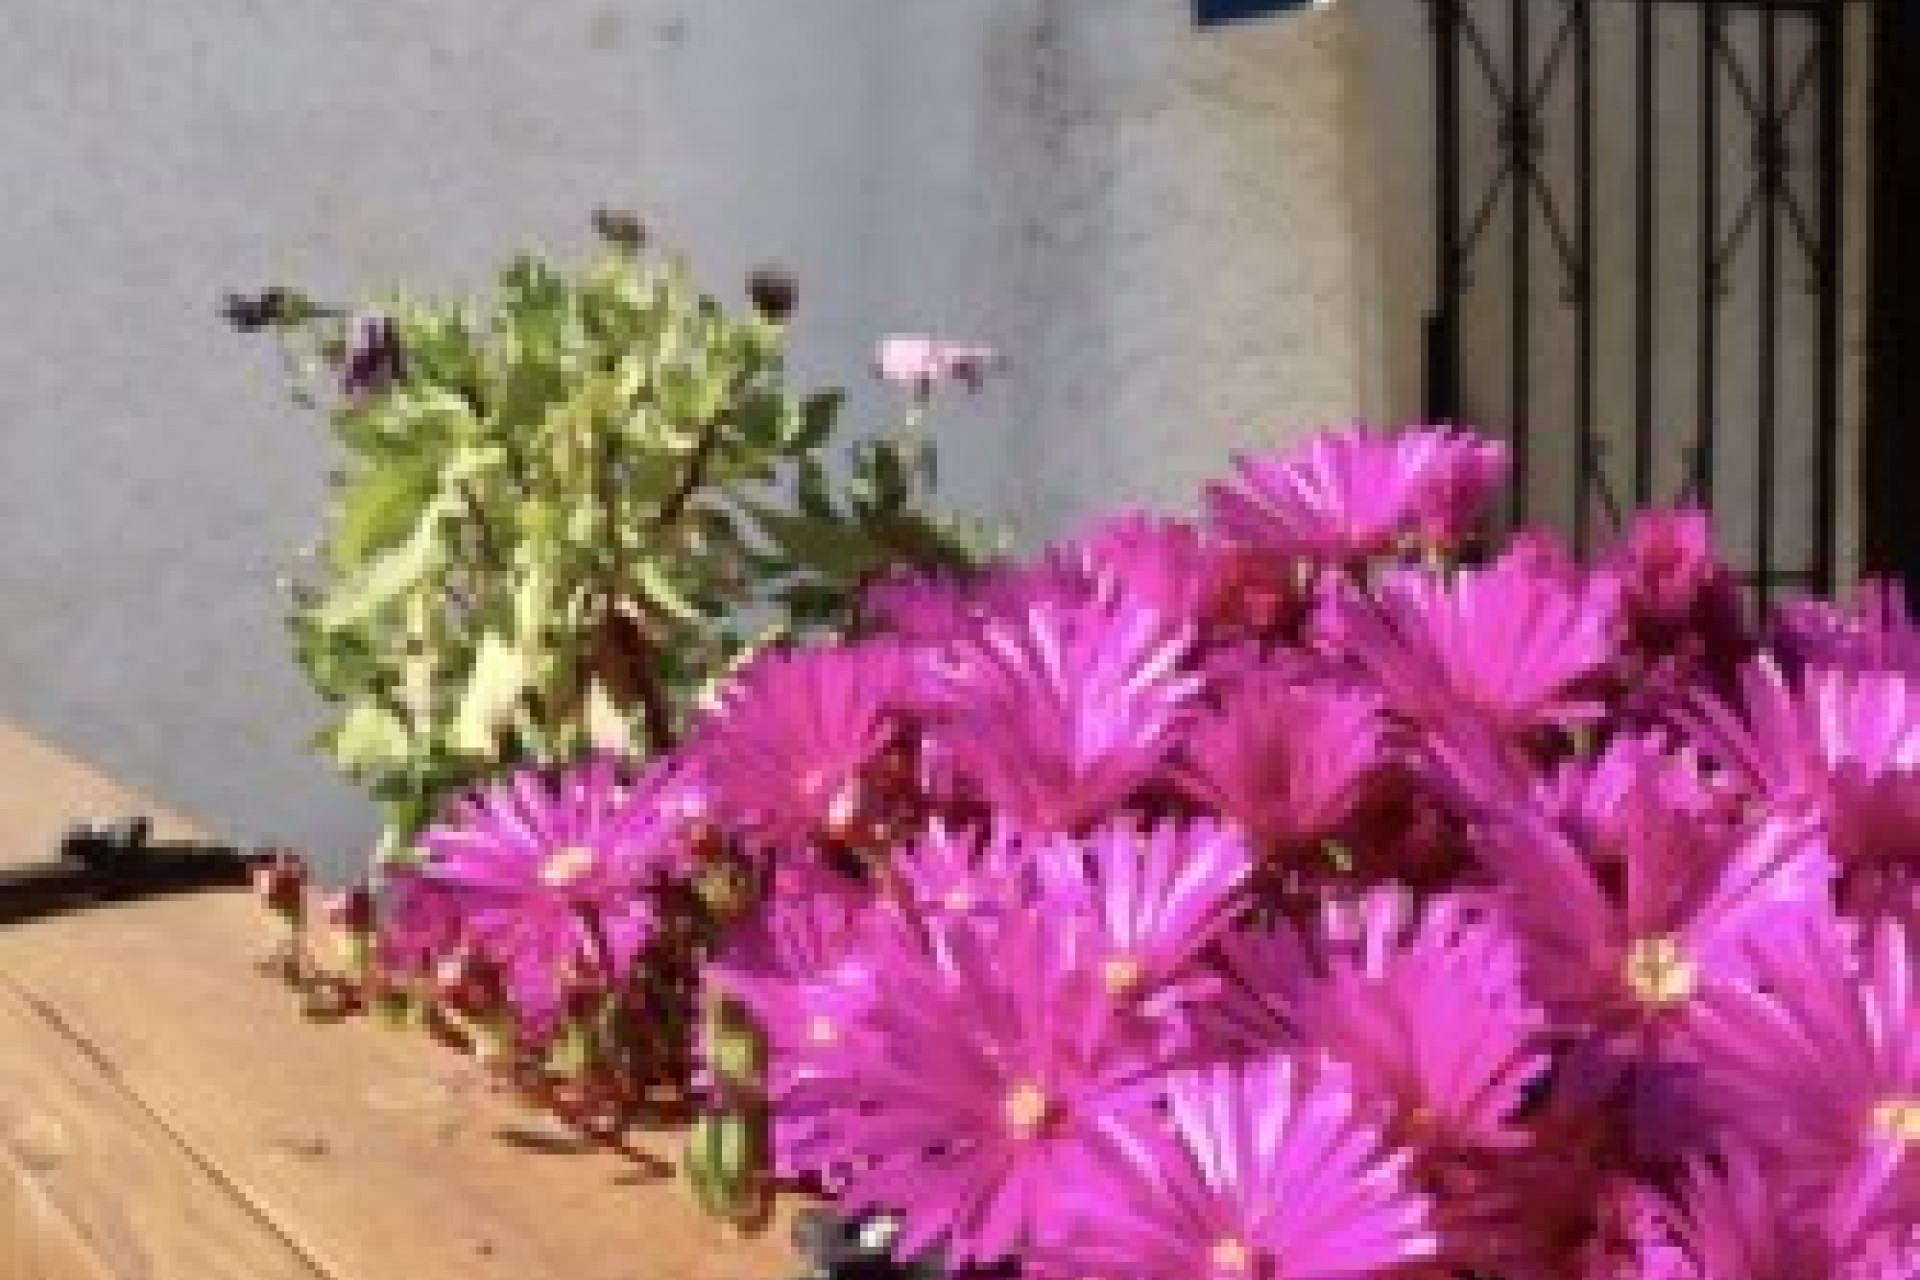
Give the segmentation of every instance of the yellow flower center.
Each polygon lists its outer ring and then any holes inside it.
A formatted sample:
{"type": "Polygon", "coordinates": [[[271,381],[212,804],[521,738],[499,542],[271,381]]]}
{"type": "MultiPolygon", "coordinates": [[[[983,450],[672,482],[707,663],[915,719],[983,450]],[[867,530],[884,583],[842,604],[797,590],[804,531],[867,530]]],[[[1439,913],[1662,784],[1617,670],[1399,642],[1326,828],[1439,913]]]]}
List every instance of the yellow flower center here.
{"type": "Polygon", "coordinates": [[[565,888],[577,882],[591,870],[596,860],[593,850],[577,845],[556,849],[546,857],[539,870],[538,877],[542,884],[552,888],[565,888]]]}
{"type": "Polygon", "coordinates": [[[1246,1275],[1252,1270],[1252,1253],[1242,1241],[1230,1237],[1217,1242],[1210,1251],[1209,1259],[1213,1270],[1219,1274],[1246,1275]]]}
{"type": "Polygon", "coordinates": [[[1872,1117],[1874,1126],[1882,1134],[1904,1144],[1920,1141],[1920,1099],[1900,1097],[1884,1101],[1875,1108],[1872,1117]]]}
{"type": "Polygon", "coordinates": [[[1139,985],[1142,977],[1142,967],[1139,961],[1129,956],[1118,956],[1108,960],[1103,967],[1103,980],[1109,993],[1117,997],[1127,995],[1139,985]]]}
{"type": "Polygon", "coordinates": [[[1046,1093],[1038,1084],[1024,1082],[1009,1093],[1003,1103],[1003,1113],[1008,1125],[1020,1137],[1031,1137],[1044,1122],[1050,1109],[1050,1102],[1046,1093]]]}
{"type": "Polygon", "coordinates": [[[832,1020],[823,1014],[817,1014],[809,1021],[807,1034],[810,1042],[817,1045],[830,1045],[836,1042],[838,1037],[837,1028],[832,1020]]]}
{"type": "Polygon", "coordinates": [[[1697,967],[1683,954],[1678,940],[1667,935],[1636,941],[1628,950],[1625,963],[1625,977],[1628,988],[1641,1003],[1661,1007],[1670,1006],[1686,1001],[1694,992],[1697,980],[1697,967]]]}

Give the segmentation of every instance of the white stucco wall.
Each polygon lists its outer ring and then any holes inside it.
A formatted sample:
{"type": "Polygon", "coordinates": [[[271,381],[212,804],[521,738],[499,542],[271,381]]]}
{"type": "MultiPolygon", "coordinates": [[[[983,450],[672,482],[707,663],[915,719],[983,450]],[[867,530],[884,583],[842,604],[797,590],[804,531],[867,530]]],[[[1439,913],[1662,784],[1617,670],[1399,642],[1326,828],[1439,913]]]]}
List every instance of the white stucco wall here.
{"type": "MultiPolygon", "coordinates": [[[[979,400],[941,415],[951,495],[1038,539],[1119,502],[1176,505],[1237,446],[1271,438],[1278,426],[1347,419],[1383,402],[1373,255],[1363,252],[1370,199],[1342,10],[1198,34],[1183,0],[600,0],[396,0],[328,3],[19,0],[0,44],[0,263],[13,321],[0,353],[0,711],[205,817],[240,840],[288,839],[347,864],[372,829],[366,808],[303,749],[314,711],[286,654],[273,578],[316,527],[328,455],[318,427],[283,404],[270,347],[225,333],[213,314],[222,290],[287,279],[342,298],[404,279],[438,291],[470,288],[515,246],[584,247],[583,214],[597,202],[631,203],[727,292],[751,262],[777,259],[801,275],[798,366],[818,379],[857,379],[875,333],[924,326],[982,337],[1006,350],[1007,375],[979,400]]],[[[867,387],[855,409],[871,419],[884,399],[867,387]]]]}

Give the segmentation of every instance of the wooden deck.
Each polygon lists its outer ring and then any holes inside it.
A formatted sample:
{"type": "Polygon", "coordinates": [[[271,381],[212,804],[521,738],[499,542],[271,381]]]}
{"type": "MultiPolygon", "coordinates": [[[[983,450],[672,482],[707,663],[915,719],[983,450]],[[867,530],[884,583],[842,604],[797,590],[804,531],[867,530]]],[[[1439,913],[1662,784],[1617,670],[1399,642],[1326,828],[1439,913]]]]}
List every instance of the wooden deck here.
{"type": "MultiPolygon", "coordinates": [[[[327,1027],[304,1022],[290,993],[253,968],[272,943],[267,919],[246,893],[213,892],[96,909],[0,928],[0,1280],[781,1280],[800,1271],[781,1223],[751,1242],[702,1217],[678,1179],[650,1182],[623,1160],[598,1154],[542,1153],[504,1138],[542,1123],[481,1087],[456,1059],[419,1037],[362,1021],[327,1027]]],[[[158,836],[193,836],[195,828],[21,733],[0,724],[0,864],[42,859],[73,819],[152,812],[158,836]]],[[[654,1148],[671,1158],[675,1143],[663,1138],[654,1148]]]]}

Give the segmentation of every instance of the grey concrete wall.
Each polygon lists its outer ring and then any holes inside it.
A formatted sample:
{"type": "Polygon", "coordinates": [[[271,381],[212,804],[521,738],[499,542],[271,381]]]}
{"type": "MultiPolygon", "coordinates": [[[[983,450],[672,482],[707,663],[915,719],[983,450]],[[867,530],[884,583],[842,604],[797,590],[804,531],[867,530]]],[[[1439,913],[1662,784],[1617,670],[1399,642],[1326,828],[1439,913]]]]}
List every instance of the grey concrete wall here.
{"type": "MultiPolygon", "coordinates": [[[[1008,352],[1006,378],[940,419],[953,498],[1002,515],[1029,542],[1118,502],[1176,505],[1236,447],[1359,413],[1382,400],[1367,211],[1348,22],[1339,9],[1202,35],[1176,0],[391,0],[326,3],[13,0],[0,46],[0,266],[12,317],[0,354],[0,711],[249,840],[286,838],[349,864],[373,827],[361,800],[304,751],[314,711],[287,656],[273,578],[318,527],[328,455],[319,427],[284,404],[269,347],[226,334],[213,315],[222,289],[288,279],[345,298],[403,279],[436,292],[472,288],[514,247],[584,248],[583,213],[601,201],[635,205],[722,290],[763,257],[795,267],[804,287],[797,356],[803,376],[857,380],[876,333],[925,327],[985,338],[1008,352]]],[[[856,414],[876,420],[886,398],[863,386],[856,414]]]]}

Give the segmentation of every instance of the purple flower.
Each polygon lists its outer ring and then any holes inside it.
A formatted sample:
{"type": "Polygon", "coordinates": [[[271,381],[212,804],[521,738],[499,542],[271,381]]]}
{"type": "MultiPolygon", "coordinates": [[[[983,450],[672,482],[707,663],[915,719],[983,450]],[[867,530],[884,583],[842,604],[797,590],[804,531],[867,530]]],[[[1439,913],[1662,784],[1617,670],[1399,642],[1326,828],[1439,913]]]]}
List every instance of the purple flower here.
{"type": "Polygon", "coordinates": [[[629,781],[622,767],[606,760],[549,777],[530,770],[462,798],[420,838],[423,860],[394,874],[400,921],[396,949],[422,959],[435,948],[472,950],[498,967],[508,999],[527,1027],[536,1030],[554,1020],[570,984],[617,987],[654,929],[653,890],[684,858],[681,824],[655,800],[660,773],[629,781]]]}
{"type": "Polygon", "coordinates": [[[1033,899],[1033,849],[1029,842],[1004,825],[983,836],[980,832],[952,828],[936,821],[916,843],[895,850],[897,871],[915,906],[929,918],[951,914],[999,917],[1028,904],[1033,899]]]}
{"type": "Polygon", "coordinates": [[[955,1268],[990,1265],[1023,1251],[1054,1215],[1095,1119],[1141,1089],[1160,1063],[1156,1041],[1111,997],[1073,929],[1062,929],[1049,912],[1030,910],[991,925],[969,916],[951,917],[928,953],[898,933],[873,957],[874,971],[883,976],[858,1038],[820,1056],[827,1089],[839,1102],[837,1130],[825,1147],[835,1167],[848,1170],[842,1204],[897,1214],[902,1226],[894,1251],[905,1258],[941,1242],[955,1268]]]}
{"type": "Polygon", "coordinates": [[[382,394],[405,376],[405,356],[397,325],[392,317],[381,314],[355,316],[351,324],[340,372],[341,392],[350,399],[363,401],[382,394]]]}
{"type": "Polygon", "coordinates": [[[1426,1201],[1403,1184],[1404,1156],[1384,1151],[1379,1130],[1362,1120],[1344,1072],[1329,1063],[1308,1071],[1286,1056],[1243,1066],[1218,1066],[1172,1075],[1164,1082],[1167,1112],[1147,1106],[1118,1110],[1097,1120],[1098,1144],[1089,1144],[1090,1159],[1038,1256],[1047,1275],[1126,1276],[1146,1280],[1234,1280],[1281,1276],[1291,1280],[1334,1280],[1395,1273],[1435,1252],[1426,1201]]]}
{"type": "Polygon", "coordinates": [[[1505,470],[1504,450],[1496,443],[1435,428],[1390,435],[1356,427],[1346,432],[1327,432],[1289,453],[1237,459],[1237,484],[1213,484],[1205,493],[1210,520],[1231,540],[1286,555],[1342,562],[1393,554],[1417,531],[1443,545],[1452,545],[1478,517],[1505,470]]]}
{"type": "MultiPolygon", "coordinates": [[[[1720,989],[1704,1002],[1697,1034],[1703,1068],[1754,1146],[1775,1157],[1775,1176],[1815,1188],[1831,1185],[1865,1156],[1904,1156],[1920,1135],[1920,1003],[1909,940],[1902,926],[1888,921],[1872,929],[1858,953],[1849,945],[1839,920],[1814,915],[1757,944],[1749,980],[1720,989]]],[[[1900,1186],[1890,1189],[1907,1215],[1920,1214],[1920,1179],[1909,1169],[1900,1186]]]]}
{"type": "Polygon", "coordinates": [[[1221,576],[1222,558],[1219,548],[1211,544],[1202,530],[1191,522],[1136,513],[1106,519],[1085,537],[1054,553],[1084,574],[1090,583],[1107,585],[1114,595],[1157,609],[1174,625],[1198,620],[1207,612],[1221,576]]]}
{"type": "Polygon", "coordinates": [[[1177,775],[1187,792],[1246,829],[1263,858],[1319,851],[1317,846],[1333,837],[1361,801],[1368,784],[1388,761],[1383,703],[1372,689],[1324,683],[1301,683],[1289,672],[1260,667],[1221,683],[1217,710],[1199,716],[1186,736],[1177,775]]]}
{"type": "Polygon", "coordinates": [[[1530,984],[1567,1028],[1580,1028],[1599,1048],[1623,1033],[1671,1049],[1673,1035],[1689,1026],[1705,995],[1747,976],[1752,942],[1803,917],[1827,910],[1833,868],[1819,825],[1804,818],[1763,816],[1738,829],[1707,821],[1644,778],[1622,797],[1620,818],[1611,831],[1587,832],[1600,838],[1584,847],[1527,803],[1515,803],[1490,816],[1477,851],[1497,880],[1514,930],[1524,944],[1530,984]]]}
{"type": "Polygon", "coordinates": [[[1614,657],[1613,609],[1606,596],[1572,589],[1560,579],[1533,572],[1522,561],[1504,560],[1486,569],[1461,571],[1448,580],[1421,571],[1395,571],[1383,577],[1372,600],[1349,591],[1327,619],[1327,643],[1336,651],[1350,653],[1380,682],[1392,707],[1426,727],[1462,720],[1484,724],[1504,737],[1517,738],[1544,727],[1574,725],[1602,718],[1606,709],[1593,688],[1614,657]]]}
{"type": "Polygon", "coordinates": [[[1141,831],[1122,823],[1100,827],[1083,839],[1057,837],[1038,852],[1042,899],[1048,910],[1073,911],[1087,918],[1101,980],[1113,997],[1146,1002],[1162,991],[1191,999],[1209,990],[1193,971],[1195,958],[1229,925],[1231,910],[1252,866],[1243,837],[1230,827],[1202,821],[1185,827],[1167,822],[1141,831]]]}
{"type": "Polygon", "coordinates": [[[1871,863],[1907,865],[1920,853],[1920,679],[1885,670],[1808,669],[1796,691],[1773,661],[1762,658],[1741,669],[1739,683],[1743,701],[1738,713],[1710,696],[1698,697],[1695,713],[1686,717],[1702,745],[1746,784],[1750,793],[1776,804],[1806,803],[1816,808],[1826,822],[1836,854],[1852,868],[1871,863]]]}
{"type": "Polygon", "coordinates": [[[862,1036],[879,977],[871,964],[870,947],[878,922],[872,897],[849,882],[802,859],[777,864],[770,896],[742,927],[736,928],[704,973],[713,988],[742,1000],[768,1039],[769,1055],[767,1086],[772,1101],[775,1171],[784,1178],[814,1174],[834,1183],[838,1174],[828,1148],[841,1116],[835,1100],[824,1086],[823,1058],[842,1051],[850,1041],[862,1036]]]}
{"type": "Polygon", "coordinates": [[[906,699],[910,671],[906,651],[883,643],[863,646],[766,654],[757,659],[722,691],[719,709],[700,726],[694,748],[705,776],[731,819],[767,847],[801,846],[823,835],[845,833],[871,802],[863,790],[864,774],[890,742],[891,715],[906,699]]]}
{"type": "Polygon", "coordinates": [[[1689,1163],[1675,1197],[1648,1196],[1648,1228],[1588,1274],[1592,1280],[1915,1280],[1920,1277],[1920,1229],[1914,1224],[1869,1226],[1859,1221],[1844,1193],[1810,1198],[1795,1192],[1767,1160],[1748,1149],[1736,1148],[1689,1163]]]}
{"type": "Polygon", "coordinates": [[[1649,660],[1706,664],[1711,672],[1731,671],[1751,649],[1738,580],[1716,551],[1709,515],[1696,509],[1640,512],[1604,570],[1620,582],[1622,609],[1632,645],[1649,660]]]}
{"type": "Polygon", "coordinates": [[[1157,610],[1123,600],[1070,608],[1037,603],[1017,620],[989,623],[950,658],[943,674],[935,741],[958,770],[998,812],[1038,833],[1072,831],[1112,809],[1159,770],[1187,717],[1200,681],[1181,669],[1191,641],[1186,630],[1170,628],[1157,610]]]}
{"type": "Polygon", "coordinates": [[[1920,628],[1911,616],[1902,586],[1894,580],[1868,579],[1860,584],[1849,607],[1843,608],[1824,600],[1807,599],[1788,602],[1777,609],[1772,628],[1778,655],[1792,669],[1810,666],[1842,668],[1855,671],[1896,671],[1920,678],[1920,628]]]}
{"type": "Polygon", "coordinates": [[[1220,1012],[1242,1037],[1328,1053],[1352,1068],[1355,1094],[1386,1107],[1393,1135],[1423,1156],[1514,1148],[1527,1139],[1514,1124],[1527,1090],[1547,1068],[1546,1017],[1525,991],[1519,947],[1500,921],[1464,897],[1439,897],[1420,910],[1404,892],[1379,888],[1352,904],[1327,903],[1319,931],[1306,936],[1282,921],[1272,933],[1237,936],[1223,948],[1228,980],[1220,1012]]]}
{"type": "Polygon", "coordinates": [[[883,380],[910,388],[918,399],[926,399],[939,385],[950,382],[961,385],[971,392],[977,392],[998,360],[993,348],[981,344],[944,340],[922,335],[895,335],[881,339],[875,354],[875,370],[883,380]]]}

